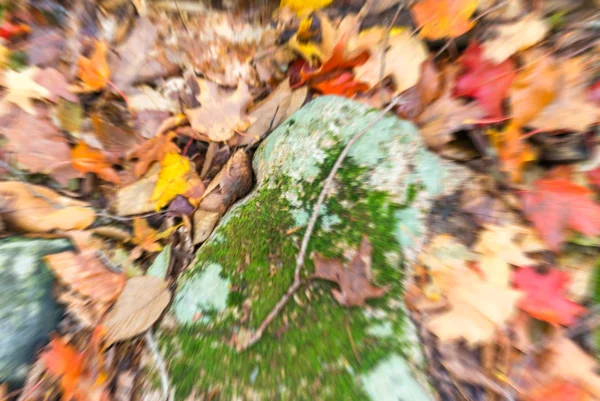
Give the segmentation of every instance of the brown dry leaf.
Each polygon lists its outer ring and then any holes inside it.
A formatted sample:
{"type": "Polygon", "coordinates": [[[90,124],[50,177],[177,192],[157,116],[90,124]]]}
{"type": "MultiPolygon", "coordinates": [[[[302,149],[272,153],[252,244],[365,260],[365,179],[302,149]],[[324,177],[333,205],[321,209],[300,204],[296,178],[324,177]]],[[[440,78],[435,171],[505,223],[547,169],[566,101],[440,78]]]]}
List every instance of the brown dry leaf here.
{"type": "Polygon", "coordinates": [[[160,165],[156,162],[150,169],[146,175],[141,179],[132,184],[119,189],[116,194],[115,201],[115,205],[116,213],[120,216],[127,216],[150,212],[154,211],[156,203],[151,200],[155,188],[158,181],[160,169],[160,165]]]}
{"type": "Polygon", "coordinates": [[[229,139],[238,131],[245,131],[250,124],[246,115],[246,110],[253,100],[247,86],[244,82],[240,82],[236,91],[227,94],[219,88],[217,84],[202,79],[198,79],[198,83],[200,87],[200,94],[196,97],[202,106],[192,109],[186,109],[185,113],[194,129],[209,136],[212,141],[219,142],[225,141],[229,139]]]}
{"type": "Polygon", "coordinates": [[[77,96],[72,93],[67,89],[69,85],[63,74],[53,68],[46,68],[37,71],[33,77],[33,80],[40,85],[45,88],[51,93],[52,97],[50,100],[57,101],[56,97],[60,97],[70,102],[75,103],[79,102],[77,96]]]}
{"type": "Polygon", "coordinates": [[[592,125],[598,121],[600,117],[600,109],[592,102],[588,100],[586,93],[590,68],[588,60],[581,57],[558,61],[562,75],[559,79],[558,86],[559,90],[555,99],[545,108],[531,121],[526,125],[548,131],[555,130],[560,130],[585,131],[592,125]]]}
{"type": "Polygon", "coordinates": [[[20,231],[37,233],[48,232],[54,230],[78,230],[85,229],[95,221],[95,213],[86,203],[62,196],[48,188],[14,181],[0,182],[0,197],[9,204],[1,213],[5,223],[20,231]]]}
{"type": "Polygon", "coordinates": [[[352,259],[344,267],[339,260],[331,259],[326,259],[317,253],[314,258],[315,270],[314,277],[336,282],[339,286],[340,290],[333,289],[332,293],[334,297],[341,305],[348,306],[364,306],[366,300],[372,298],[380,298],[388,291],[388,286],[378,287],[371,283],[371,262],[372,246],[366,236],[362,240],[360,247],[352,259]]]}
{"type": "Polygon", "coordinates": [[[128,155],[128,159],[137,159],[134,168],[134,174],[138,177],[140,177],[146,173],[150,167],[152,163],[162,161],[164,158],[166,153],[179,153],[180,151],[173,141],[177,136],[175,132],[170,131],[165,134],[161,134],[146,141],[137,147],[128,155]]]}
{"type": "Polygon", "coordinates": [[[171,295],[166,282],[160,278],[153,276],[140,276],[130,278],[126,283],[123,291],[112,308],[106,316],[103,325],[106,330],[105,343],[107,347],[116,342],[130,338],[144,332],[156,322],[170,301],[171,295]]]}
{"type": "Polygon", "coordinates": [[[534,45],[543,39],[550,29],[549,25],[541,16],[531,13],[524,18],[518,21],[500,25],[494,30],[495,35],[493,39],[483,42],[484,57],[496,63],[501,63],[517,52],[528,48],[534,45]]]}
{"type": "Polygon", "coordinates": [[[461,209],[466,212],[472,215],[476,222],[481,226],[491,224],[489,225],[512,224],[518,222],[520,218],[507,204],[507,201],[503,201],[500,197],[494,195],[494,189],[495,183],[492,177],[485,175],[479,175],[465,184],[465,187],[461,195],[461,209]]]}
{"type": "MultiPolygon", "coordinates": [[[[289,79],[286,79],[265,99],[254,107],[248,114],[249,120],[253,122],[249,129],[246,131],[239,141],[238,145],[250,145],[259,141],[269,130],[273,130],[282,122],[302,106],[306,98],[308,91],[308,87],[304,86],[296,90],[292,91],[289,83],[289,79]]],[[[231,139],[236,140],[237,136],[231,139]]]]}
{"type": "Polygon", "coordinates": [[[559,89],[559,79],[560,71],[550,56],[543,56],[540,51],[528,52],[525,56],[525,67],[517,75],[511,86],[509,98],[514,123],[518,126],[524,126],[535,117],[547,106],[554,100],[559,89]]]}
{"type": "Polygon", "coordinates": [[[38,116],[34,116],[12,106],[10,114],[3,117],[0,129],[0,133],[9,140],[4,149],[12,154],[11,156],[18,166],[32,173],[44,173],[49,175],[62,185],[66,185],[70,179],[80,177],[80,173],[71,166],[70,159],[71,150],[66,140],[52,123],[45,115],[48,110],[40,106],[36,108],[38,116]]]}
{"type": "Polygon", "coordinates": [[[383,76],[381,76],[382,48],[387,29],[381,28],[374,28],[371,30],[379,31],[380,39],[377,47],[371,49],[371,55],[368,61],[361,66],[355,67],[355,81],[359,81],[366,82],[371,88],[379,83],[381,78],[392,76],[395,84],[395,90],[394,94],[398,94],[417,84],[421,74],[421,65],[427,58],[428,53],[424,44],[417,38],[411,35],[406,31],[396,32],[389,35],[389,48],[385,51],[384,70],[383,76]]]}
{"type": "Polygon", "coordinates": [[[0,101],[1,114],[5,114],[8,110],[7,103],[11,103],[16,105],[29,114],[35,114],[35,109],[32,100],[35,99],[42,100],[52,98],[52,93],[43,86],[39,84],[34,80],[39,71],[37,67],[31,67],[19,72],[10,69],[5,71],[2,84],[6,88],[7,93],[0,101]]]}

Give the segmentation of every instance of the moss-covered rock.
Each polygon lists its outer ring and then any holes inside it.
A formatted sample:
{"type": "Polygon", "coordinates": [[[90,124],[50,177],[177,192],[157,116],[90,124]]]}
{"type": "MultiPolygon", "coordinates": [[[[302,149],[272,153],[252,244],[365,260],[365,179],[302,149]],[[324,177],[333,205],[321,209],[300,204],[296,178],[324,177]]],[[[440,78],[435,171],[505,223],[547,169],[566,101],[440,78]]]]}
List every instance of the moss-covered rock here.
{"type": "Polygon", "coordinates": [[[61,252],[71,249],[71,245],[67,239],[56,239],[50,240],[13,237],[0,240],[0,382],[18,383],[25,379],[31,361],[37,348],[44,345],[49,332],[56,328],[63,311],[54,301],[51,295],[53,278],[42,259],[45,255],[61,252]]]}
{"type": "MultiPolygon", "coordinates": [[[[197,394],[218,391],[220,399],[265,400],[391,400],[418,401],[431,399],[426,385],[422,387],[411,372],[418,371],[423,362],[414,329],[403,310],[402,296],[405,261],[414,258],[425,237],[424,221],[432,199],[455,186],[464,176],[464,171],[443,162],[424,148],[416,128],[410,123],[389,115],[379,121],[353,146],[338,175],[333,193],[325,203],[310,242],[309,253],[318,252],[327,257],[348,259],[366,234],[373,246],[373,280],[376,285],[388,285],[390,290],[384,298],[371,300],[365,308],[345,308],[335,302],[329,290],[336,284],[318,280],[308,281],[273,322],[258,343],[241,353],[231,346],[235,338],[257,327],[293,282],[295,260],[304,230],[325,178],[347,141],[370,124],[380,112],[349,100],[335,97],[322,97],[305,106],[274,131],[255,153],[253,162],[257,183],[251,194],[232,208],[206,243],[199,249],[195,265],[180,278],[171,314],[160,331],[160,344],[169,365],[169,374],[176,391],[176,399],[183,399],[193,392],[197,394]]],[[[309,278],[314,266],[309,257],[302,275],[309,278]]]]}

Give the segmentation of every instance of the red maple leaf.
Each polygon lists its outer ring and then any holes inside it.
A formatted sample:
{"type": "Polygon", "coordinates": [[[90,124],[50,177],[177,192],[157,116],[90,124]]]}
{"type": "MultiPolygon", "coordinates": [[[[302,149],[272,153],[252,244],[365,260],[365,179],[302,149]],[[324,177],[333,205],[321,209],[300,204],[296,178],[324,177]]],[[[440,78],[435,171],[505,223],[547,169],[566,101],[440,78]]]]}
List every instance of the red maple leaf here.
{"type": "Polygon", "coordinates": [[[311,83],[311,87],[316,90],[317,90],[323,94],[339,95],[347,97],[351,97],[359,92],[367,91],[369,89],[369,85],[359,82],[354,81],[354,75],[350,72],[342,72],[342,73],[331,78],[316,82],[311,83]]]}
{"type": "Polygon", "coordinates": [[[574,322],[575,317],[583,313],[586,309],[582,306],[566,298],[564,293],[566,284],[568,283],[568,277],[565,272],[552,268],[546,273],[539,273],[531,267],[518,269],[513,275],[513,282],[516,288],[524,291],[526,295],[519,301],[519,307],[534,318],[554,324],[570,325],[574,322]]]}
{"type": "Polygon", "coordinates": [[[472,43],[465,51],[461,59],[461,65],[464,69],[465,73],[457,79],[454,91],[454,96],[466,96],[475,98],[478,102],[491,118],[503,117],[502,106],[502,101],[507,96],[510,86],[516,75],[514,61],[509,59],[499,64],[494,63],[483,58],[483,49],[476,43],[472,43]]]}
{"type": "Polygon", "coordinates": [[[591,199],[592,191],[563,178],[555,179],[541,179],[536,181],[534,189],[523,193],[522,197],[523,211],[527,217],[532,222],[542,238],[548,245],[551,250],[557,251],[564,240],[566,228],[569,228],[586,235],[600,235],[600,206],[591,199]]]}
{"type": "Polygon", "coordinates": [[[60,337],[55,337],[50,342],[47,350],[41,354],[41,359],[45,365],[48,371],[51,375],[60,379],[59,383],[63,394],[63,400],[67,401],[72,399],[76,393],[77,387],[84,368],[84,355],[80,353],[72,346],[67,343],[60,337]]]}

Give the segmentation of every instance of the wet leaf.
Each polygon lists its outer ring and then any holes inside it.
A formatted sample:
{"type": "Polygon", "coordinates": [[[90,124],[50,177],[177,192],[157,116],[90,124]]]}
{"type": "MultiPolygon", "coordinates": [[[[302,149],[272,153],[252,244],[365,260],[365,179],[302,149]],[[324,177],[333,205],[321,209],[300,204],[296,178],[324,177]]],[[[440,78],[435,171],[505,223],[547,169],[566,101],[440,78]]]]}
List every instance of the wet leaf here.
{"type": "Polygon", "coordinates": [[[410,9],[417,26],[422,27],[419,34],[425,38],[435,40],[447,37],[452,38],[458,37],[471,29],[475,24],[470,20],[477,8],[478,0],[420,0],[410,9]]]}
{"type": "Polygon", "coordinates": [[[204,191],[204,185],[200,180],[191,162],[187,158],[175,153],[166,153],[161,163],[161,170],[155,187],[152,196],[151,201],[156,203],[155,209],[158,211],[178,195],[184,195],[193,205],[197,205],[204,191]]]}
{"type": "Polygon", "coordinates": [[[141,276],[139,277],[133,277],[128,280],[123,291],[112,308],[107,315],[103,325],[106,330],[105,343],[107,347],[116,342],[131,338],[145,331],[156,322],[170,301],[171,295],[166,282],[160,278],[153,276],[141,276]]]}
{"type": "Polygon", "coordinates": [[[120,181],[117,171],[113,169],[112,164],[108,162],[104,153],[99,150],[90,147],[84,142],[80,141],[71,151],[71,163],[75,169],[83,173],[92,172],[102,179],[106,181],[118,184],[120,181]]]}
{"type": "Polygon", "coordinates": [[[90,58],[82,57],[81,55],[78,61],[78,67],[77,76],[82,80],[81,89],[84,91],[98,91],[104,88],[107,84],[110,78],[110,72],[106,58],[106,44],[100,40],[95,43],[95,48],[90,58]]]}
{"type": "Polygon", "coordinates": [[[580,305],[566,298],[566,285],[569,281],[566,273],[555,268],[550,269],[544,273],[539,273],[531,267],[518,269],[513,276],[513,280],[515,287],[524,291],[526,295],[519,302],[519,307],[533,317],[554,324],[570,325],[574,322],[576,317],[584,313],[586,309],[580,305]]]}
{"type": "Polygon", "coordinates": [[[137,159],[134,168],[134,174],[138,177],[143,176],[149,169],[152,163],[162,161],[167,153],[180,153],[180,151],[173,141],[177,136],[173,130],[149,139],[132,150],[128,156],[129,159],[137,159]]]}
{"type": "Polygon", "coordinates": [[[86,203],[61,196],[57,193],[46,187],[12,181],[0,182],[0,195],[7,201],[8,207],[0,211],[5,222],[9,224],[14,228],[26,232],[48,232],[54,230],[78,230],[85,229],[95,221],[95,214],[93,210],[87,207],[86,203]]]}
{"type": "Polygon", "coordinates": [[[317,253],[314,258],[315,270],[314,277],[335,282],[339,285],[340,290],[333,289],[332,293],[337,302],[345,306],[364,306],[366,300],[372,298],[379,298],[383,296],[389,288],[387,286],[379,287],[372,285],[370,275],[372,247],[367,237],[363,237],[360,247],[352,259],[351,259],[345,267],[339,260],[331,259],[326,259],[317,253]]]}

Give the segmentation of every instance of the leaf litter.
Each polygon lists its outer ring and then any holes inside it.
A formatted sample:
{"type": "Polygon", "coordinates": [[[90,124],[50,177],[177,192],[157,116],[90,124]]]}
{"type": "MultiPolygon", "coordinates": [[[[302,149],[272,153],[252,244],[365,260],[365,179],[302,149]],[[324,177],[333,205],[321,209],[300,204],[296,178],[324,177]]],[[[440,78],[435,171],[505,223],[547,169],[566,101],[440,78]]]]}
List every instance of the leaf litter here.
{"type": "MultiPolygon", "coordinates": [[[[519,400],[588,399],[600,397],[600,381],[594,356],[598,356],[598,344],[583,346],[575,332],[597,337],[597,329],[587,324],[595,318],[598,294],[579,290],[575,302],[569,281],[578,274],[574,265],[582,264],[584,288],[592,287],[600,233],[597,177],[593,169],[577,167],[597,151],[596,131],[599,118],[595,45],[574,46],[584,24],[568,31],[587,6],[559,4],[559,12],[534,1],[530,10],[520,2],[501,3],[471,0],[371,1],[340,5],[328,0],[304,2],[287,0],[263,22],[214,10],[198,14],[177,8],[166,13],[162,2],[121,2],[61,10],[86,22],[71,26],[31,5],[2,14],[0,118],[2,123],[0,165],[6,176],[0,184],[2,235],[69,237],[74,249],[44,258],[58,282],[55,296],[77,324],[55,336],[38,356],[45,374],[39,379],[37,392],[56,393],[64,400],[109,400],[124,371],[117,366],[134,362],[136,338],[147,338],[170,302],[174,283],[192,258],[193,244],[181,251],[182,232],[197,246],[206,240],[227,210],[252,187],[252,151],[266,136],[310,99],[333,93],[393,111],[418,125],[425,145],[445,158],[466,162],[479,176],[459,194],[459,215],[472,221],[471,242],[454,232],[433,234],[412,269],[405,299],[416,325],[440,344],[422,343],[430,355],[441,351],[441,360],[430,365],[434,375],[452,373],[451,385],[460,393],[464,383],[503,395],[509,386],[519,400]],[[583,156],[547,163],[548,143],[559,143],[566,134],[579,138],[583,156]],[[485,359],[492,349],[517,357],[503,361],[485,359]],[[160,260],[161,278],[144,274],[160,260]],[[182,267],[168,268],[187,251],[182,267]],[[110,28],[109,18],[122,21],[119,29],[110,28]]],[[[344,307],[364,308],[384,294],[389,284],[369,276],[374,245],[365,237],[350,258],[327,259],[316,253],[312,279],[332,282],[331,296],[344,307]]],[[[245,342],[238,338],[238,350],[258,342],[269,320],[245,342]]]]}

